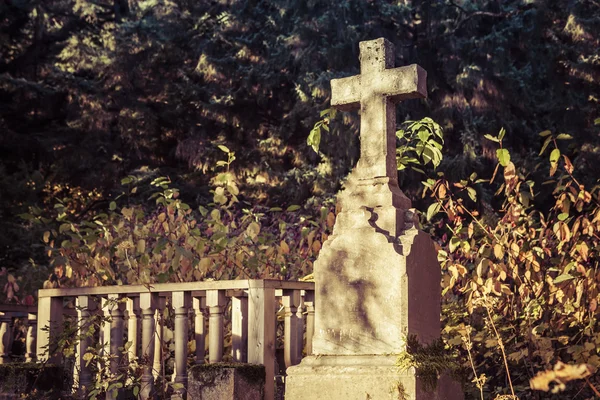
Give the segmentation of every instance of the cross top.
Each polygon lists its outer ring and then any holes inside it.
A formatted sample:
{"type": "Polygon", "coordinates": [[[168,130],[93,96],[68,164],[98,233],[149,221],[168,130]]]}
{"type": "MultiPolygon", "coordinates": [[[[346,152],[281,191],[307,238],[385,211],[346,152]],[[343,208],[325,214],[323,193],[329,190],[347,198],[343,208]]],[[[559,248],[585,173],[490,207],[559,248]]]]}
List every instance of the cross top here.
{"type": "Polygon", "coordinates": [[[361,153],[356,172],[361,179],[372,179],[387,176],[392,182],[397,182],[396,147],[396,138],[395,103],[407,99],[427,97],[426,80],[426,71],[416,64],[394,69],[394,45],[383,38],[373,40],[359,42],[361,75],[331,80],[332,94],[331,105],[335,108],[345,111],[360,109],[361,119],[360,131],[361,153]]]}

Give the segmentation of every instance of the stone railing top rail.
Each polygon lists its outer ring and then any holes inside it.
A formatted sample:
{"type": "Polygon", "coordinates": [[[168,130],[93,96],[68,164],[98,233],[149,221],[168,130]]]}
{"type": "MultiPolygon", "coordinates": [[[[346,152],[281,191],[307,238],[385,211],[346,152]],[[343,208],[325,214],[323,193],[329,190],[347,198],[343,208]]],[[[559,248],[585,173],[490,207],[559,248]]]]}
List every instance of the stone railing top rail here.
{"type": "Polygon", "coordinates": [[[37,313],[37,306],[30,306],[18,304],[0,304],[0,312],[7,312],[28,313],[37,313]]]}
{"type": "Polygon", "coordinates": [[[208,281],[138,285],[105,286],[95,287],[62,288],[50,289],[40,289],[38,292],[38,298],[49,297],[61,297],[87,295],[129,294],[133,295],[146,292],[159,293],[182,292],[200,292],[208,290],[243,290],[252,288],[279,289],[308,290],[314,290],[314,282],[286,281],[270,279],[260,280],[256,280],[238,280],[216,281],[208,281]]]}

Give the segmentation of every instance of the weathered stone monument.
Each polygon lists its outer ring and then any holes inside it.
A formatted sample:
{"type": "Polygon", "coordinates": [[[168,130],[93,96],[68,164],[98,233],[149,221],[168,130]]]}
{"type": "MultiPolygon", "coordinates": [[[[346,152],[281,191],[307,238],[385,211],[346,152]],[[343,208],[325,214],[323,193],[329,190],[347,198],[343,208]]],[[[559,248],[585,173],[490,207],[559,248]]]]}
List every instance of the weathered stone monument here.
{"type": "Polygon", "coordinates": [[[341,211],[337,218],[333,233],[325,243],[314,268],[316,287],[315,335],[313,342],[313,355],[305,358],[299,365],[289,368],[286,386],[286,400],[351,399],[453,400],[462,398],[460,386],[443,377],[438,380],[436,389],[430,390],[412,368],[404,372],[396,366],[398,355],[405,350],[405,338],[414,335],[424,345],[438,338],[440,333],[440,287],[441,273],[432,240],[416,228],[410,200],[398,188],[395,153],[396,141],[395,103],[403,100],[426,97],[426,73],[418,64],[394,69],[394,52],[392,44],[383,38],[360,43],[360,75],[331,81],[333,106],[341,110],[360,109],[361,125],[360,129],[361,151],[360,160],[348,179],[345,189],[337,196],[341,211]]]}

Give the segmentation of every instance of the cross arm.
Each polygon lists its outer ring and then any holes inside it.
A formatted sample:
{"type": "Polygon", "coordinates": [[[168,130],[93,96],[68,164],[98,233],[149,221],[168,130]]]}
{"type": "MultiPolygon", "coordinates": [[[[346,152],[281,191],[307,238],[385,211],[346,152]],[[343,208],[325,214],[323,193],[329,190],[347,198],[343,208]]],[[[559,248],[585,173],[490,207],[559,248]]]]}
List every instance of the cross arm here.
{"type": "Polygon", "coordinates": [[[427,72],[417,64],[413,64],[408,66],[385,70],[382,74],[381,79],[375,82],[382,87],[374,91],[389,95],[391,99],[394,103],[408,99],[423,98],[427,98],[427,83],[426,85],[427,72]]]}
{"type": "Polygon", "coordinates": [[[331,106],[342,111],[350,111],[360,109],[360,104],[361,94],[360,83],[361,79],[359,75],[331,80],[331,106]]]}

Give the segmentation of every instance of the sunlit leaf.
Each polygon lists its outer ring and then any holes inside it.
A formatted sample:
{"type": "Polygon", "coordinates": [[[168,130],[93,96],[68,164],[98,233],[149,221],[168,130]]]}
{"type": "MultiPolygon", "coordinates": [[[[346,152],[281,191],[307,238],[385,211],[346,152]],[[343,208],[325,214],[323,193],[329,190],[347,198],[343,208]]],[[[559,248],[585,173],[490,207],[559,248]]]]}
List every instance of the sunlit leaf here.
{"type": "Polygon", "coordinates": [[[510,161],[511,160],[509,151],[506,149],[497,149],[497,151],[496,152],[499,164],[503,166],[504,167],[506,167],[510,161]]]}

